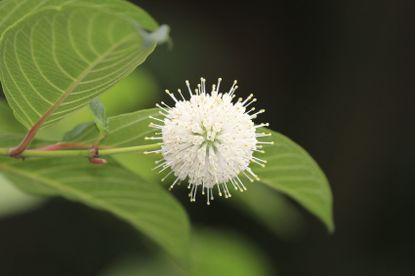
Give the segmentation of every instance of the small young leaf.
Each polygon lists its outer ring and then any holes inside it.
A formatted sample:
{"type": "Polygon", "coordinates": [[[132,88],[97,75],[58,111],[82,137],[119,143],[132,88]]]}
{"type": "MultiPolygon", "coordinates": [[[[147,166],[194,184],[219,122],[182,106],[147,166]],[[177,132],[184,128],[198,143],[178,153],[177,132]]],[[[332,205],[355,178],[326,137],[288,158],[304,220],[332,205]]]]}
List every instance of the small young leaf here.
{"type": "Polygon", "coordinates": [[[160,44],[171,41],[170,40],[169,33],[171,28],[167,25],[161,25],[158,29],[152,32],[151,33],[146,31],[141,28],[137,28],[140,33],[142,36],[146,44],[151,45],[155,43],[160,44]]]}
{"type": "Polygon", "coordinates": [[[104,105],[97,97],[90,102],[90,109],[93,113],[96,125],[101,133],[105,133],[108,132],[108,121],[104,105]]]}
{"type": "Polygon", "coordinates": [[[92,122],[87,122],[78,125],[71,130],[65,133],[63,137],[63,141],[67,142],[75,139],[78,137],[88,129],[92,128],[96,125],[92,122]]]}

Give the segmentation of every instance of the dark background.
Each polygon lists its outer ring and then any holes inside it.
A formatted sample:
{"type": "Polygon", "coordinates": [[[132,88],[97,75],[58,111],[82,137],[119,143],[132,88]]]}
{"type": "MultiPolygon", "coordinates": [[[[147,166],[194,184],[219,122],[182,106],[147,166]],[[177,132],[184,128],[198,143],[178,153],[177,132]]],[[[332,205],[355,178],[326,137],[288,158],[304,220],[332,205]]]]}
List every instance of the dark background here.
{"type": "MultiPolygon", "coordinates": [[[[245,96],[254,91],[259,100],[257,106],[266,108],[268,112],[262,117],[271,123],[272,128],[288,136],[308,150],[321,166],[329,178],[334,196],[335,234],[330,236],[316,219],[306,213],[307,227],[305,235],[295,242],[282,241],[247,216],[221,203],[215,204],[220,212],[207,209],[198,209],[185,203],[194,223],[238,230],[259,246],[282,275],[415,275],[414,175],[412,169],[414,154],[414,66],[414,9],[404,1],[265,1],[135,1],[159,21],[170,25],[174,46],[171,51],[162,46],[145,62],[145,67],[155,75],[163,88],[183,87],[183,81],[187,79],[195,81],[202,76],[212,81],[221,76],[229,85],[234,78],[240,81],[239,94],[245,96]]],[[[122,253],[148,250],[132,228],[109,215],[60,199],[51,201],[38,211],[0,220],[0,275],[94,275],[122,253]]]]}

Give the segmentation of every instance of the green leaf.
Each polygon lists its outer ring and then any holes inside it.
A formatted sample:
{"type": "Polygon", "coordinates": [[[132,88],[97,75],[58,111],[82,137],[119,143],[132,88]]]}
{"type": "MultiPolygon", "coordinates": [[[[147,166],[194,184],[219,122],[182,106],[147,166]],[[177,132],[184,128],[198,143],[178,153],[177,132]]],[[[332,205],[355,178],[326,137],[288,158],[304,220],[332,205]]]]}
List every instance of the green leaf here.
{"type": "Polygon", "coordinates": [[[264,146],[265,154],[260,157],[268,162],[265,168],[255,166],[253,169],[260,178],[261,182],[283,193],[288,195],[321,220],[326,226],[330,232],[334,232],[334,225],[332,213],[332,193],[327,179],[324,174],[315,161],[307,152],[294,142],[283,135],[271,130],[264,130],[267,132],[271,132],[272,136],[266,139],[274,141],[274,145],[264,146]]]}
{"type": "Polygon", "coordinates": [[[182,262],[187,258],[187,254],[190,231],[189,223],[185,212],[179,203],[167,192],[158,186],[145,182],[137,176],[120,167],[113,160],[104,166],[92,166],[88,161],[77,158],[45,159],[35,159],[23,161],[7,158],[0,158],[0,171],[18,187],[22,190],[34,194],[52,196],[61,196],[68,199],[83,203],[92,207],[108,211],[128,222],[152,239],[178,260],[182,262]]]}
{"type": "MultiPolygon", "coordinates": [[[[136,26],[153,31],[157,26],[153,19],[142,10],[124,1],[64,0],[66,1],[45,1],[46,5],[6,28],[2,36],[0,52],[0,69],[2,83],[6,97],[16,117],[27,129],[39,122],[45,121],[44,125],[52,125],[69,113],[78,109],[128,75],[154,50],[156,43],[146,44],[136,26]]],[[[25,0],[19,4],[7,4],[15,1],[7,1],[5,5],[13,5],[17,9],[24,6],[25,0]]]]}
{"type": "Polygon", "coordinates": [[[93,113],[96,125],[100,131],[100,132],[105,133],[108,131],[108,121],[104,106],[101,101],[97,98],[94,98],[90,103],[90,109],[93,113]]]}

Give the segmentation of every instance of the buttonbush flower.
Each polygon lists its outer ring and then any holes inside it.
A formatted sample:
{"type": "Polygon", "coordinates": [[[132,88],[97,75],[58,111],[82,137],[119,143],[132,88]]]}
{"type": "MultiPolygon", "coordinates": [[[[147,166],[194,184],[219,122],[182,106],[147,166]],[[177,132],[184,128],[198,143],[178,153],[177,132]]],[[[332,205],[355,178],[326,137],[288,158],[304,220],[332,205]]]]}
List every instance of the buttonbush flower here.
{"type": "Polygon", "coordinates": [[[157,129],[156,136],[145,138],[152,140],[162,140],[161,149],[151,152],[162,154],[163,158],[157,162],[156,168],[160,173],[170,170],[162,180],[163,181],[173,174],[175,178],[169,189],[184,181],[188,181],[189,195],[191,202],[196,201],[197,191],[201,190],[202,194],[206,194],[208,206],[213,198],[213,190],[216,186],[218,194],[227,198],[231,197],[228,185],[233,186],[235,190],[245,191],[246,187],[243,182],[243,177],[252,182],[259,179],[250,167],[253,162],[263,167],[267,161],[254,156],[254,153],[263,153],[262,144],[269,144],[273,142],[259,141],[258,138],[269,136],[269,133],[257,132],[257,129],[268,125],[268,123],[254,124],[253,119],[266,110],[255,111],[255,107],[250,107],[256,100],[251,93],[246,99],[239,98],[235,101],[235,92],[238,88],[236,80],[227,93],[220,92],[221,79],[214,85],[209,93],[206,89],[206,80],[202,78],[196,89],[192,90],[188,81],[186,81],[189,98],[187,99],[179,88],[176,95],[166,89],[166,93],[174,100],[174,106],[170,106],[163,102],[157,105],[163,118],[150,117],[155,122],[151,122],[150,127],[157,129]]]}

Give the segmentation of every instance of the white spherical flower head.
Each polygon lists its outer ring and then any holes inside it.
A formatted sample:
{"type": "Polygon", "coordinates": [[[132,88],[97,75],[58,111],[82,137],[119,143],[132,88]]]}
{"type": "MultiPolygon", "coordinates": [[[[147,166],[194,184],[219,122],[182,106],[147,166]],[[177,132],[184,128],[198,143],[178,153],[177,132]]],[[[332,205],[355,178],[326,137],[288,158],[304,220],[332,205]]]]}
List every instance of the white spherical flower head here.
{"type": "Polygon", "coordinates": [[[178,97],[166,90],[175,103],[172,108],[163,102],[158,106],[163,119],[151,117],[159,123],[151,123],[150,126],[159,130],[159,136],[153,137],[147,137],[147,139],[162,139],[161,149],[154,152],[162,153],[163,159],[157,162],[156,168],[162,172],[169,168],[171,171],[162,179],[164,180],[173,173],[176,178],[170,188],[183,181],[188,180],[190,192],[189,196],[192,202],[196,200],[197,191],[200,186],[203,194],[207,194],[208,205],[213,198],[212,190],[216,186],[220,196],[231,197],[228,187],[229,183],[237,190],[243,191],[247,189],[239,176],[244,175],[250,182],[258,178],[249,166],[253,163],[264,166],[267,161],[254,157],[254,152],[262,152],[260,144],[269,143],[258,141],[258,137],[268,136],[269,134],[256,132],[257,128],[269,125],[265,124],[254,125],[253,119],[265,110],[254,112],[255,108],[246,109],[257,100],[251,95],[244,100],[240,99],[234,102],[234,93],[237,88],[236,81],[227,93],[219,93],[221,79],[213,86],[210,93],[206,92],[205,79],[202,78],[198,87],[193,92],[188,81],[186,83],[190,97],[187,101],[182,92],[178,89],[178,97]]]}

